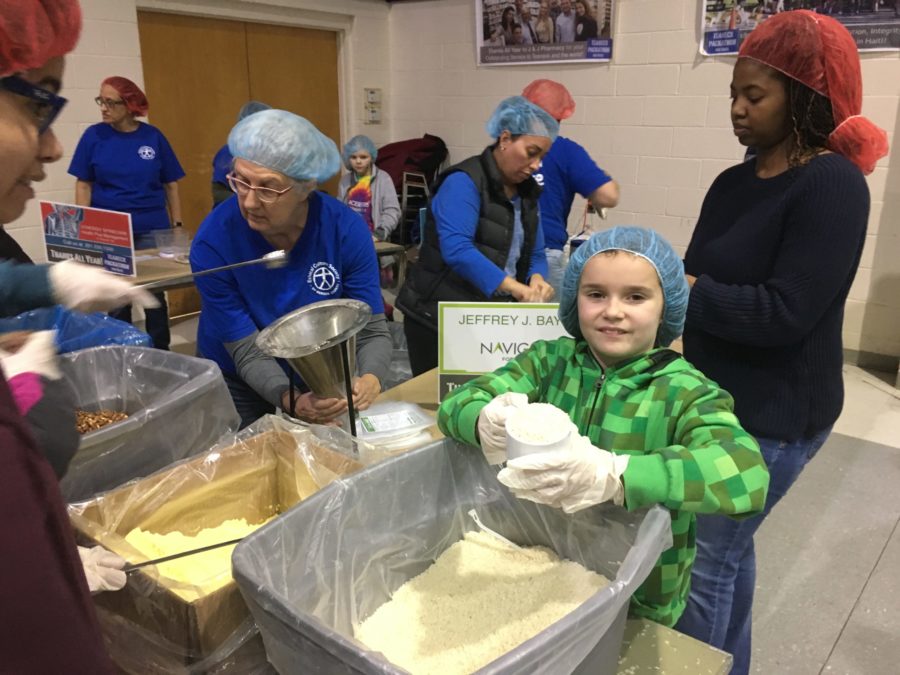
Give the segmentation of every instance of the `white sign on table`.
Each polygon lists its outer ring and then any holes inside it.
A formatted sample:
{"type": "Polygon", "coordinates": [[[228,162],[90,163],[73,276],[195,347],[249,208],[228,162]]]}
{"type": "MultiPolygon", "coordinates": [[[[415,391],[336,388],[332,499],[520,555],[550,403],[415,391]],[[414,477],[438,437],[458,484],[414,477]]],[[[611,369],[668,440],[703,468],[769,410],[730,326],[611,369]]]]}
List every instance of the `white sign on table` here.
{"type": "Polygon", "coordinates": [[[440,302],[439,307],[439,400],[459,385],[486,372],[491,372],[528,349],[536,340],[554,340],[567,334],[557,316],[558,303],[474,303],[440,302]]]}

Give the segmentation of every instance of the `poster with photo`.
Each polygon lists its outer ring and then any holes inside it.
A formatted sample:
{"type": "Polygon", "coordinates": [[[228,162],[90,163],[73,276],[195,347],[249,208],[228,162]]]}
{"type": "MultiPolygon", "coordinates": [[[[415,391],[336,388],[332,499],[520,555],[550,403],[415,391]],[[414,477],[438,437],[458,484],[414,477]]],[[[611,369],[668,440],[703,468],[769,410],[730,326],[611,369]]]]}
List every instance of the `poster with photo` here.
{"type": "Polygon", "coordinates": [[[612,21],[614,0],[475,0],[476,7],[477,57],[479,65],[496,65],[609,61],[612,54],[612,21]]]}
{"type": "Polygon", "coordinates": [[[39,203],[43,225],[45,248],[48,262],[59,262],[71,259],[84,264],[100,267],[112,273],[128,276],[136,276],[135,258],[130,214],[70,204],[41,201],[39,203]]]}
{"type": "Polygon", "coordinates": [[[798,9],[805,9],[829,16],[841,22],[853,36],[860,51],[900,51],[900,0],[706,0],[701,20],[702,42],[699,49],[704,56],[736,54],[744,37],[760,23],[777,13],[798,9]]]}

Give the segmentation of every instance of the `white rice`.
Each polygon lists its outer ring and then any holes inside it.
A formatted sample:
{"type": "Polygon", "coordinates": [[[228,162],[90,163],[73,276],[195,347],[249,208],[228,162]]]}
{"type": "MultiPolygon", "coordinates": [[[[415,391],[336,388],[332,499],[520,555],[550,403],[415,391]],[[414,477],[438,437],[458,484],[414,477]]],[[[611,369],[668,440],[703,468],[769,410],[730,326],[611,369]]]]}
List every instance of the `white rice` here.
{"type": "Polygon", "coordinates": [[[484,533],[468,532],[464,539],[451,546],[423,573],[407,582],[395,592],[392,599],[380,607],[354,631],[356,638],[373,650],[381,652],[390,661],[416,675],[465,675],[475,671],[518,646],[572,611],[610,582],[606,578],[574,562],[561,560],[550,550],[542,547],[513,548],[484,533]]]}
{"type": "Polygon", "coordinates": [[[545,403],[531,403],[512,412],[507,419],[506,426],[507,433],[520,442],[532,445],[541,445],[556,442],[571,432],[572,423],[569,417],[565,412],[551,404],[545,403]]]}

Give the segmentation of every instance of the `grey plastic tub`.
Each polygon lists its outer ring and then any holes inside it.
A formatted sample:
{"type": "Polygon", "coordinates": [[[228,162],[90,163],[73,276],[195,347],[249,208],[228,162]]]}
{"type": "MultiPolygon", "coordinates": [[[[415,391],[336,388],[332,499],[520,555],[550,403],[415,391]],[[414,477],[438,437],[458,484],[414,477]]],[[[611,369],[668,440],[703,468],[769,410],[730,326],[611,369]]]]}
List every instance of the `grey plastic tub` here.
{"type": "MultiPolygon", "coordinates": [[[[513,497],[496,479],[496,469],[489,467],[478,450],[444,439],[335,482],[241,542],[232,556],[234,576],[262,634],[269,660],[280,673],[365,674],[398,674],[406,672],[353,639],[353,627],[384,603],[399,586],[425,570],[447,548],[475,526],[465,513],[474,507],[486,525],[520,545],[546,545],[561,555],[613,579],[613,583],[549,628],[478,671],[479,675],[516,674],[615,673],[629,599],[671,541],[670,514],[659,506],[635,514],[613,506],[594,507],[572,516],[513,497]]],[[[398,630],[415,630],[412,626],[398,626],[398,630]]]]}
{"type": "Polygon", "coordinates": [[[146,347],[104,346],[63,354],[59,360],[61,372],[75,390],[78,407],[85,410],[109,409],[128,413],[128,418],[83,436],[78,450],[61,482],[62,493],[68,502],[82,501],[133,479],[146,476],[175,462],[207,450],[223,435],[239,428],[239,418],[218,366],[212,361],[146,347]]]}

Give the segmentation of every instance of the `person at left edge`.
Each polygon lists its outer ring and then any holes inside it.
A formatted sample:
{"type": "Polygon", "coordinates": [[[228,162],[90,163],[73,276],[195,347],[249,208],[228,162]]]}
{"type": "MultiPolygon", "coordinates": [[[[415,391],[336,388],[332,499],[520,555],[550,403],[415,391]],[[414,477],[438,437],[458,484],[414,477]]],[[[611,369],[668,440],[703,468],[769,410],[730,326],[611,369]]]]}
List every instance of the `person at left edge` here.
{"type": "MultiPolygon", "coordinates": [[[[149,103],[143,91],[134,83],[123,77],[109,77],[103,81],[95,101],[101,110],[102,122],[88,128],[79,141],[68,171],[76,178],[76,205],[128,212],[131,216],[135,250],[155,248],[153,230],[170,228],[170,217],[175,226],[181,226],[181,207],[177,183],[185,174],[166,138],[159,129],[136,119],[147,115],[149,103]]],[[[167,305],[163,293],[157,293],[160,307],[146,311],[146,330],[157,349],[169,349],[170,338],[167,305]]],[[[131,323],[131,305],[112,313],[113,317],[131,323]]]]}
{"type": "Polygon", "coordinates": [[[353,401],[358,410],[366,409],[380,392],[390,365],[392,346],[381,299],[377,259],[369,230],[359,215],[337,200],[316,190],[317,185],[339,172],[340,158],[336,145],[307,120],[287,111],[271,109],[253,114],[235,125],[227,141],[235,162],[228,179],[236,195],[216,207],[200,226],[191,248],[190,263],[195,272],[257,258],[280,248],[288,252],[288,265],[278,269],[252,266],[197,278],[202,306],[198,331],[198,352],[219,364],[244,426],[279,407],[308,422],[327,423],[343,413],[348,406],[344,399],[320,399],[310,392],[302,393],[290,412],[288,371],[254,345],[258,332],[283,315],[311,303],[327,299],[350,298],[368,303],[373,317],[356,338],[358,376],[353,381],[353,401]]]}

